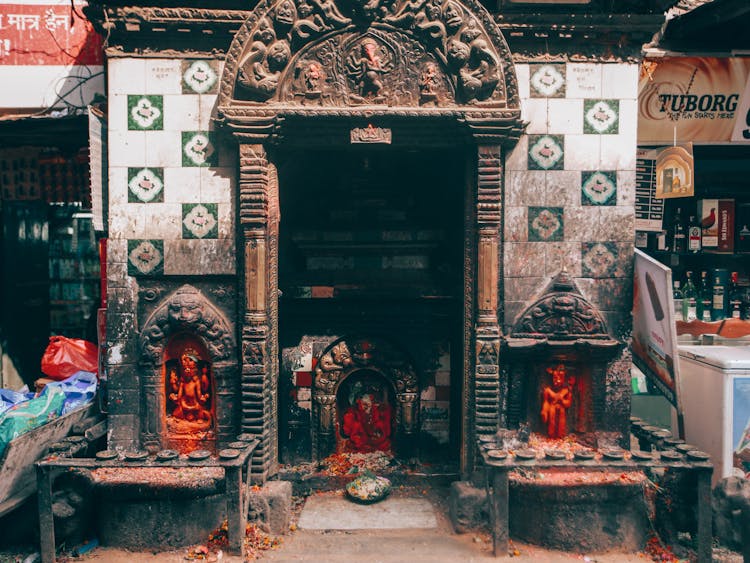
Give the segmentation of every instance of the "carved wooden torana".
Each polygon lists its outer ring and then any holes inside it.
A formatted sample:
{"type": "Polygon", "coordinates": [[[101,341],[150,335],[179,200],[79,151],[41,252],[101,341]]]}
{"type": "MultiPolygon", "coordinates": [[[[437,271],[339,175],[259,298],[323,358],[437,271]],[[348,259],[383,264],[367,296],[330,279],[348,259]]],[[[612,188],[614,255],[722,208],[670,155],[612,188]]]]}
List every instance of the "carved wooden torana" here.
{"type": "Polygon", "coordinates": [[[464,254],[464,368],[461,381],[463,414],[461,468],[469,472],[474,464],[474,432],[490,432],[496,429],[499,403],[500,287],[503,173],[504,149],[514,146],[523,131],[515,72],[507,44],[488,12],[474,0],[261,0],[237,33],[227,54],[219,95],[216,119],[231,130],[240,145],[239,217],[244,249],[244,315],[242,331],[242,430],[257,434],[262,441],[253,460],[255,474],[262,478],[273,472],[276,457],[277,325],[278,179],[268,151],[272,144],[347,146],[352,142],[387,142],[395,147],[431,145],[452,146],[462,150],[467,143],[477,146],[473,163],[467,170],[464,254]]]}
{"type": "Polygon", "coordinates": [[[261,2],[238,32],[229,50],[219,96],[219,115],[243,138],[265,139],[278,133],[279,117],[296,115],[329,116],[379,115],[404,116],[428,115],[453,117],[465,123],[478,138],[504,143],[514,143],[522,131],[515,73],[506,42],[487,11],[474,1],[438,0],[280,0],[261,2]]]}

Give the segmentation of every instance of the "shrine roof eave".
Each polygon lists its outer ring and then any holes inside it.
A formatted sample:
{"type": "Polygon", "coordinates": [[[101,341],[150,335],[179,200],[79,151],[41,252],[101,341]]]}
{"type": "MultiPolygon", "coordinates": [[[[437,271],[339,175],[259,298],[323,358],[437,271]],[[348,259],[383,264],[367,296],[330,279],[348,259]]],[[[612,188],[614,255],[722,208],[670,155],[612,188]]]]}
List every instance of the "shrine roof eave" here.
{"type": "Polygon", "coordinates": [[[276,142],[282,139],[293,137],[300,141],[309,127],[310,120],[314,120],[316,127],[311,133],[320,142],[333,143],[338,136],[341,142],[349,143],[348,133],[351,128],[372,125],[378,127],[391,127],[403,134],[394,137],[394,144],[412,144],[419,137],[418,145],[428,143],[455,144],[472,137],[477,143],[513,146],[524,132],[526,124],[521,118],[520,109],[472,106],[454,106],[441,108],[407,107],[369,105],[340,107],[305,106],[289,104],[250,105],[239,102],[219,107],[215,122],[231,133],[241,142],[276,142]],[[431,141],[423,136],[430,131],[451,131],[451,135],[433,135],[431,141]],[[412,126],[419,122],[418,131],[412,126]],[[294,130],[296,135],[285,134],[294,130]],[[405,140],[400,143],[398,136],[405,140]],[[305,130],[295,130],[297,126],[305,130]]]}
{"type": "Polygon", "coordinates": [[[617,341],[604,335],[600,338],[588,336],[578,338],[567,336],[561,336],[557,337],[554,335],[541,334],[539,335],[526,335],[510,336],[505,338],[504,342],[507,347],[514,350],[535,349],[542,347],[557,348],[567,348],[578,347],[607,349],[616,348],[622,345],[617,341]]]}
{"type": "Polygon", "coordinates": [[[503,341],[505,347],[508,351],[519,352],[532,352],[545,351],[552,352],[573,349],[616,353],[621,348],[621,343],[605,335],[598,337],[590,335],[580,337],[545,335],[521,335],[506,337],[503,341]]]}

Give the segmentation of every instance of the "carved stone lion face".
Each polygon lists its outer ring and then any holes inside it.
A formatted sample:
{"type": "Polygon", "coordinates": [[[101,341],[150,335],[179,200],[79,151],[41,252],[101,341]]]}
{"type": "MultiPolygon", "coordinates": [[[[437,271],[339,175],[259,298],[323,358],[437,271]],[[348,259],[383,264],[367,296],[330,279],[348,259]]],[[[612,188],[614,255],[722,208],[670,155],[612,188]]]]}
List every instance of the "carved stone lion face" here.
{"type": "Polygon", "coordinates": [[[457,67],[461,67],[468,61],[470,54],[470,47],[466,44],[460,41],[454,39],[449,41],[447,48],[447,52],[448,58],[451,64],[457,67]]]}
{"type": "Polygon", "coordinates": [[[449,29],[456,29],[463,24],[463,18],[460,7],[453,1],[449,0],[443,7],[443,18],[446,24],[449,29]]]}
{"type": "Polygon", "coordinates": [[[182,324],[193,324],[202,318],[202,309],[201,304],[197,296],[189,294],[183,294],[176,297],[169,305],[169,316],[172,321],[182,324]]]}
{"type": "Polygon", "coordinates": [[[281,71],[286,65],[291,55],[289,46],[283,41],[276,41],[269,49],[267,57],[269,70],[274,71],[281,71]]]}
{"type": "Polygon", "coordinates": [[[275,20],[279,23],[286,25],[293,25],[296,17],[296,9],[293,3],[289,0],[285,0],[280,3],[276,9],[275,20]]]}

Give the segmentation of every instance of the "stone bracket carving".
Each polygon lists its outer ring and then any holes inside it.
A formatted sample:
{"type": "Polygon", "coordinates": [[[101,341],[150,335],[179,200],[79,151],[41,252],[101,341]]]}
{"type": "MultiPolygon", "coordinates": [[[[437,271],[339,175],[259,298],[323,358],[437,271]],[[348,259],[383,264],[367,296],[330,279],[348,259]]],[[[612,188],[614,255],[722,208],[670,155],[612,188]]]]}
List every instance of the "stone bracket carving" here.
{"type": "Polygon", "coordinates": [[[213,362],[228,360],[233,355],[235,344],[231,324],[223,313],[216,307],[197,289],[189,285],[184,285],[166,298],[147,319],[141,331],[140,344],[141,352],[139,364],[149,366],[160,366],[163,362],[164,348],[170,336],[179,332],[187,332],[201,337],[205,342],[213,362]]]}

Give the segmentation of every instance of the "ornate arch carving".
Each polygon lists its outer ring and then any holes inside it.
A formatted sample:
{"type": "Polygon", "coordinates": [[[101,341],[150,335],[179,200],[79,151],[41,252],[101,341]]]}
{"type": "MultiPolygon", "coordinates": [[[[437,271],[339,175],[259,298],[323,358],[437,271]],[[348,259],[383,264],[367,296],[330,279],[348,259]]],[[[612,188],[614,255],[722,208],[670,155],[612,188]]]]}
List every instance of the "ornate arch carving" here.
{"type": "Polygon", "coordinates": [[[186,284],[163,300],[144,323],[140,339],[140,365],[155,367],[162,365],[165,347],[172,335],[183,332],[201,337],[204,341],[213,362],[227,361],[232,358],[235,346],[235,341],[232,330],[226,316],[195,287],[186,284]]]}
{"type": "Polygon", "coordinates": [[[599,340],[610,340],[604,319],[599,311],[583,297],[568,273],[563,271],[556,276],[543,296],[524,311],[515,324],[511,333],[511,338],[544,338],[552,340],[575,340],[581,338],[599,340]]]}
{"type": "Polygon", "coordinates": [[[422,115],[451,117],[466,124],[485,138],[515,141],[523,130],[515,71],[507,44],[498,27],[486,10],[476,0],[262,0],[237,32],[227,54],[218,101],[220,119],[227,121],[238,133],[258,139],[272,134],[277,116],[387,116],[410,117],[422,115]]]}

